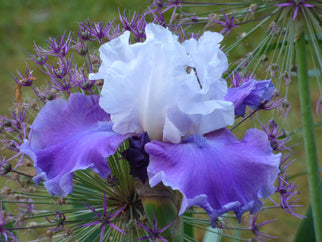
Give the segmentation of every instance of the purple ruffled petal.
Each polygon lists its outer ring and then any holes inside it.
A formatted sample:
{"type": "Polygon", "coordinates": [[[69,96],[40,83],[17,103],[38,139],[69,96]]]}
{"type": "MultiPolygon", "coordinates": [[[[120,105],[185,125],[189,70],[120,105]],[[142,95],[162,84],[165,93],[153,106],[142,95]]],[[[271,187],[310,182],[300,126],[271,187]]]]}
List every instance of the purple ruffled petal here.
{"type": "Polygon", "coordinates": [[[183,196],[180,212],[181,215],[186,208],[197,205],[203,208],[208,212],[212,226],[216,226],[216,218],[230,210],[234,211],[238,219],[240,219],[241,214],[248,211],[255,214],[263,204],[258,198],[266,198],[275,192],[273,184],[279,172],[280,154],[273,154],[266,134],[262,131],[255,129],[248,130],[244,138],[240,142],[228,129],[220,129],[205,136],[193,135],[189,136],[180,144],[165,143],[160,141],[154,141],[146,144],[145,148],[150,156],[150,162],[148,168],[149,182],[152,187],[161,182],[175,190],[179,190],[183,196]]]}
{"type": "Polygon", "coordinates": [[[89,96],[77,93],[71,95],[69,101],[61,100],[55,100],[46,104],[39,113],[32,126],[30,139],[20,146],[20,151],[29,156],[33,161],[38,175],[33,179],[37,184],[41,180],[45,180],[44,184],[49,192],[53,195],[65,196],[72,191],[72,179],[74,171],[90,168],[99,174],[102,178],[106,178],[111,172],[108,163],[108,157],[113,154],[119,146],[128,136],[118,134],[112,131],[112,125],[108,114],[101,109],[98,104],[99,97],[95,95],[89,96]]]}
{"type": "Polygon", "coordinates": [[[253,109],[258,109],[263,101],[267,101],[271,99],[274,90],[274,86],[270,80],[258,81],[254,80],[250,80],[238,87],[233,88],[229,88],[226,97],[225,95],[225,100],[228,101],[233,102],[235,107],[235,114],[240,116],[244,116],[247,105],[253,109]]]}

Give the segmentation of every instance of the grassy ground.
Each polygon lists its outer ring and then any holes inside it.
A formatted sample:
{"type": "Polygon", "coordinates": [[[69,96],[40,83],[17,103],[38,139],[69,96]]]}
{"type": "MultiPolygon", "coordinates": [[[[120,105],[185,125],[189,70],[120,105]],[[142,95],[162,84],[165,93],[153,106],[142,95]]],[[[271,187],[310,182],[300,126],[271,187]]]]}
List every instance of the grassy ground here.
{"type": "MultiPolygon", "coordinates": [[[[49,37],[63,34],[65,31],[76,30],[79,22],[87,19],[99,21],[103,21],[112,20],[118,13],[118,7],[122,10],[124,9],[137,10],[140,5],[144,8],[145,0],[100,0],[92,1],[86,0],[82,1],[74,0],[56,0],[52,1],[42,0],[0,0],[0,90],[0,114],[7,113],[14,99],[14,94],[15,84],[10,73],[16,74],[16,69],[24,71],[24,60],[27,56],[27,52],[32,52],[33,46],[33,41],[42,46],[49,37]]],[[[280,216],[280,209],[275,212],[266,215],[269,218],[279,217],[279,221],[270,226],[266,226],[269,233],[280,236],[279,241],[291,241],[294,234],[300,221],[292,216],[280,216]]],[[[290,90],[292,90],[290,95],[291,99],[292,107],[289,117],[283,125],[288,130],[292,130],[301,128],[299,104],[297,90],[297,82],[292,82],[290,90]]],[[[294,135],[292,143],[297,144],[295,148],[295,155],[296,159],[289,173],[293,174],[305,170],[305,159],[303,149],[302,137],[301,130],[294,135]]],[[[304,206],[298,210],[300,214],[304,214],[306,208],[309,202],[309,194],[306,176],[301,176],[296,179],[302,199],[299,203],[304,206]]],[[[312,100],[317,100],[319,95],[318,91],[313,91],[312,96],[312,100]]],[[[318,148],[322,143],[322,136],[317,134],[318,142],[318,148]]],[[[321,126],[316,130],[321,134],[321,126]]],[[[318,121],[318,117],[315,117],[315,121],[318,121]]],[[[321,161],[321,153],[320,151],[319,156],[321,161]]],[[[313,85],[313,90],[316,90],[313,85]]]]}

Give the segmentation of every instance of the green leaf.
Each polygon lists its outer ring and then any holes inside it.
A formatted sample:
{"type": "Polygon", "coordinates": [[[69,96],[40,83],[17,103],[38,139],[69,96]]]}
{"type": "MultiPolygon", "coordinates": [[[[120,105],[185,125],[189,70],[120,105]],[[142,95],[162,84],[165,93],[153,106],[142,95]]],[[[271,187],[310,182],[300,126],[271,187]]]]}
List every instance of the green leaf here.
{"type": "Polygon", "coordinates": [[[311,205],[310,205],[307,210],[306,214],[306,218],[302,220],[302,221],[298,229],[295,237],[294,242],[301,242],[306,241],[308,242],[313,241],[311,242],[315,241],[314,224],[313,225],[312,210],[311,205]]]}

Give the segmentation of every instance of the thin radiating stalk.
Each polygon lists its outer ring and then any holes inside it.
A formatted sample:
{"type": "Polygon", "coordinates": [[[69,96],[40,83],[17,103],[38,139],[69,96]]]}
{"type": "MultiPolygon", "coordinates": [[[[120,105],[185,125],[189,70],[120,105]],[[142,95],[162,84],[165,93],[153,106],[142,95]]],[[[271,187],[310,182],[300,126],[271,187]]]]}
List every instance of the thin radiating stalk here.
{"type": "Polygon", "coordinates": [[[319,186],[320,182],[319,173],[319,168],[315,138],[314,127],[312,113],[310,93],[308,75],[306,54],[306,46],[304,34],[302,34],[296,42],[296,56],[298,67],[298,72],[299,90],[303,130],[304,143],[306,155],[309,184],[309,185],[312,208],[313,217],[316,241],[322,241],[322,214],[321,199],[321,195],[319,192],[319,186]]]}

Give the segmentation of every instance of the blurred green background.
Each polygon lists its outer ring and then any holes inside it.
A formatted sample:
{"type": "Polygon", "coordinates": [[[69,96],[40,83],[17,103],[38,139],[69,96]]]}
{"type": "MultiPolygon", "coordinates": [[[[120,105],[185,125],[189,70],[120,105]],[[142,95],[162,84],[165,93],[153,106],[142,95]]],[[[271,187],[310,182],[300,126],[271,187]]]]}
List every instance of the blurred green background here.
{"type": "MultiPolygon", "coordinates": [[[[98,0],[94,1],[86,0],[81,1],[77,0],[56,0],[52,1],[42,0],[0,0],[0,112],[0,116],[8,113],[10,107],[15,99],[14,92],[16,85],[12,78],[12,74],[16,75],[16,70],[24,71],[25,67],[25,63],[24,59],[28,57],[27,52],[33,53],[33,40],[41,46],[45,46],[45,41],[50,37],[56,37],[70,31],[76,32],[78,27],[79,22],[84,21],[88,18],[93,21],[110,21],[118,15],[118,9],[122,10],[138,10],[140,5],[143,10],[147,3],[143,0],[98,0]]],[[[268,233],[279,236],[278,241],[291,241],[294,235],[300,220],[290,215],[283,213],[279,210],[274,210],[274,212],[269,211],[266,215],[268,219],[278,217],[278,221],[263,228],[268,233]]],[[[293,81],[290,87],[290,102],[293,106],[288,119],[283,123],[283,127],[289,130],[301,128],[299,103],[297,91],[297,83],[293,81]]],[[[305,170],[305,162],[301,132],[299,130],[293,137],[292,143],[297,144],[294,157],[296,159],[290,170],[290,174],[295,174],[305,170]]],[[[303,215],[309,202],[309,195],[306,175],[295,178],[295,182],[299,185],[298,189],[301,193],[301,199],[298,203],[304,205],[296,211],[303,215]]],[[[315,87],[316,83],[313,83],[312,91],[312,105],[314,105],[320,94],[315,87]]],[[[321,135],[317,135],[318,141],[317,146],[321,147],[322,142],[321,135]]],[[[321,134],[321,127],[317,127],[317,131],[321,134]]],[[[315,122],[320,119],[315,115],[315,122]]],[[[5,154],[0,149],[0,155],[5,154]]],[[[321,162],[321,150],[319,156],[321,162]]],[[[253,41],[249,38],[248,42],[253,41]]]]}
{"type": "Polygon", "coordinates": [[[55,0],[51,1],[45,0],[0,0],[0,71],[1,75],[0,80],[0,114],[8,112],[8,108],[12,105],[14,94],[15,84],[12,78],[12,74],[16,75],[16,69],[24,73],[25,67],[24,59],[28,57],[28,52],[33,54],[33,40],[40,46],[45,46],[46,40],[50,37],[56,37],[70,31],[77,32],[79,22],[89,19],[93,21],[103,21],[105,22],[113,20],[118,14],[118,8],[123,13],[123,9],[132,10],[138,10],[140,5],[143,10],[146,5],[145,0],[98,0],[94,1],[86,0],[55,0]]]}

